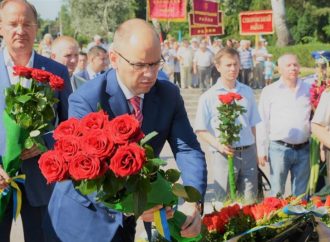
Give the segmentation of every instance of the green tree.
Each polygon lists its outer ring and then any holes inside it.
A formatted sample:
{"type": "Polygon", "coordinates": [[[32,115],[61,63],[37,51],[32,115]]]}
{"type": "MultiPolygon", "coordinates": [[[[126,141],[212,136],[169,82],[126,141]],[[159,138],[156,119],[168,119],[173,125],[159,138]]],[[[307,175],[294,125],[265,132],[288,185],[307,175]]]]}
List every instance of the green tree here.
{"type": "Polygon", "coordinates": [[[134,9],[136,6],[134,0],[92,0],[94,1],[86,0],[67,0],[70,11],[71,17],[71,25],[75,32],[75,37],[79,34],[87,36],[91,38],[93,35],[98,34],[108,38],[110,32],[114,32],[117,26],[125,20],[134,16],[134,9]]]}

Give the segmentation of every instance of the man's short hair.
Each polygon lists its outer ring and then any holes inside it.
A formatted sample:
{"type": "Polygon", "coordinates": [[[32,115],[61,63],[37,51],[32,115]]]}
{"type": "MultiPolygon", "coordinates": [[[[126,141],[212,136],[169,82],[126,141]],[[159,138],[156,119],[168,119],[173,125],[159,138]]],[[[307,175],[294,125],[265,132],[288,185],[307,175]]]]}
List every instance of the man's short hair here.
{"type": "Polygon", "coordinates": [[[224,47],[226,48],[223,48],[219,51],[217,53],[214,58],[214,62],[217,64],[220,64],[221,60],[224,56],[230,56],[232,57],[237,56],[239,59],[239,54],[237,50],[233,48],[228,47],[224,47]]]}
{"type": "MultiPolygon", "coordinates": [[[[38,23],[38,16],[35,6],[29,2],[25,0],[15,0],[16,2],[20,2],[24,3],[30,8],[32,12],[34,17],[35,23],[38,23]]],[[[7,4],[11,2],[13,2],[13,0],[5,0],[0,3],[0,22],[2,21],[1,16],[1,12],[5,6],[7,4]]]]}
{"type": "Polygon", "coordinates": [[[107,52],[103,47],[99,46],[95,46],[93,47],[88,51],[87,55],[90,59],[90,57],[94,57],[100,55],[102,53],[107,54],[107,52]]]}

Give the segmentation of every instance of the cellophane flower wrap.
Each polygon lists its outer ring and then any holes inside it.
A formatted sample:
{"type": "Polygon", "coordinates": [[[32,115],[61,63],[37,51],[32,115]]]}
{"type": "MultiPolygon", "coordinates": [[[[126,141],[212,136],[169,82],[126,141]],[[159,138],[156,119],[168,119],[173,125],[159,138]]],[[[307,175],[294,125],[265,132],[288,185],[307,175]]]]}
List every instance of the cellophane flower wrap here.
{"type": "Polygon", "coordinates": [[[284,199],[273,197],[268,197],[259,203],[248,205],[242,205],[235,203],[224,207],[209,214],[206,214],[203,218],[203,241],[209,242],[228,241],[297,241],[304,236],[309,237],[315,232],[317,224],[316,219],[325,224],[329,223],[330,196],[327,197],[325,203],[318,197],[312,198],[309,203],[299,197],[289,197],[284,199]],[[302,231],[310,230],[308,234],[303,235],[302,231]]]}
{"type": "MultiPolygon", "coordinates": [[[[14,76],[19,76],[19,82],[5,89],[5,107],[3,115],[3,121],[6,132],[6,137],[5,152],[2,158],[2,164],[5,171],[11,178],[8,182],[9,186],[4,190],[0,192],[0,220],[2,218],[10,199],[12,193],[14,193],[14,201],[18,199],[19,207],[21,201],[20,192],[16,182],[24,182],[24,176],[15,176],[20,167],[21,161],[20,157],[21,153],[24,149],[29,149],[36,145],[42,151],[47,150],[43,142],[42,135],[52,129],[51,123],[55,118],[55,114],[54,105],[59,101],[55,97],[55,91],[63,89],[64,84],[64,80],[60,77],[44,70],[20,66],[13,66],[14,76]],[[30,83],[29,87],[23,86],[23,80],[28,80],[30,83]]],[[[20,208],[18,207],[14,213],[14,219],[18,216],[20,208]]]]}
{"type": "MultiPolygon", "coordinates": [[[[109,208],[122,212],[132,214],[137,218],[146,210],[160,204],[167,206],[172,206],[178,204],[178,196],[189,202],[195,202],[200,200],[201,196],[197,190],[192,187],[182,185],[177,182],[181,174],[175,169],[164,170],[159,168],[167,163],[155,156],[152,147],[146,143],[158,133],[153,132],[145,136],[140,127],[140,123],[134,116],[125,114],[110,120],[108,115],[102,110],[98,112],[90,113],[81,119],[71,118],[61,123],[54,132],[55,144],[54,149],[43,154],[39,160],[39,168],[49,183],[71,179],[79,192],[83,195],[96,194],[95,200],[104,204],[109,208]]],[[[173,219],[168,220],[171,234],[177,241],[190,241],[180,236],[180,226],[186,220],[182,213],[176,212],[173,219]]]]}
{"type": "MultiPolygon", "coordinates": [[[[243,106],[240,105],[237,101],[241,100],[242,96],[238,93],[228,92],[227,94],[219,95],[218,98],[221,104],[217,108],[219,115],[218,117],[220,122],[218,129],[220,132],[219,138],[221,143],[225,145],[232,145],[234,142],[239,141],[239,134],[242,127],[241,123],[237,123],[237,118],[246,111],[243,106]]],[[[236,188],[234,172],[233,156],[228,154],[228,175],[230,191],[230,198],[235,201],[236,195],[236,188]]]]}

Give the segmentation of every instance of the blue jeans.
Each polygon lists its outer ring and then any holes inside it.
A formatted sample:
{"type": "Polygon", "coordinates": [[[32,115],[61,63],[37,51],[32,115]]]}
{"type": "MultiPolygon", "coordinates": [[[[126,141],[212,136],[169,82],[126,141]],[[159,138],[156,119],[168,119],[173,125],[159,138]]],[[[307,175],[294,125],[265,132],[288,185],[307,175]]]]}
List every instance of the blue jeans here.
{"type": "Polygon", "coordinates": [[[291,177],[291,187],[292,195],[297,196],[302,194],[306,192],[307,185],[309,180],[310,171],[309,152],[309,143],[300,149],[293,149],[277,143],[271,141],[269,149],[270,176],[271,186],[271,195],[276,196],[278,192],[283,195],[285,190],[285,185],[289,170],[290,171],[291,177]]]}

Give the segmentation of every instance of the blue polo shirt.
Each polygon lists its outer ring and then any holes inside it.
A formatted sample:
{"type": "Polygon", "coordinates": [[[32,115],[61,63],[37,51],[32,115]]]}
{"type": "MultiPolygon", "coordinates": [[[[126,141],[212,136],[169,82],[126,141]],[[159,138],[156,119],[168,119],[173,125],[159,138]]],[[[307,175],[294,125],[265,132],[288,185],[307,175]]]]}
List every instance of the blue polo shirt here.
{"type": "MultiPolygon", "coordinates": [[[[237,102],[245,108],[246,112],[242,114],[237,118],[236,122],[242,124],[242,127],[240,133],[240,140],[234,143],[232,147],[238,147],[251,145],[255,143],[255,138],[252,132],[251,128],[256,126],[256,124],[260,122],[260,118],[254,94],[251,88],[237,81],[235,83],[235,88],[230,90],[223,86],[221,79],[218,79],[217,83],[207,91],[201,95],[198,105],[195,122],[194,131],[206,131],[210,132],[213,136],[219,138],[220,132],[218,129],[220,121],[218,117],[219,115],[217,108],[221,103],[218,98],[219,95],[225,94],[229,92],[234,92],[240,94],[243,98],[237,102]]],[[[212,146],[210,150],[215,150],[212,146]]]]}

